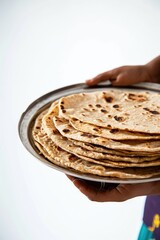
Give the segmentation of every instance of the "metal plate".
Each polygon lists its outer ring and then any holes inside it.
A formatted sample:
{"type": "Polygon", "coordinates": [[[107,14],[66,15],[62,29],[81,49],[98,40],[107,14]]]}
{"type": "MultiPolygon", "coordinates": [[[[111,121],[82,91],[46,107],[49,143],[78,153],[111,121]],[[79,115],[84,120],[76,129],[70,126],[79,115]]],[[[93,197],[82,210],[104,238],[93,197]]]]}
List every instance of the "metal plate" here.
{"type": "MultiPolygon", "coordinates": [[[[48,161],[48,160],[38,153],[38,151],[34,145],[32,139],[31,135],[31,131],[34,121],[38,114],[46,108],[49,107],[52,102],[64,96],[77,93],[84,92],[90,92],[111,89],[116,89],[107,82],[105,84],[101,84],[97,86],[91,87],[86,86],[84,83],[77,84],[68,86],[55,90],[44,95],[33,102],[26,110],[22,115],[20,119],[18,129],[20,138],[23,144],[28,151],[37,159],[48,166],[54,169],[62,172],[66,174],[70,175],[86,180],[90,181],[94,181],[104,183],[141,183],[155,181],[160,180],[160,177],[144,179],[121,179],[108,177],[104,177],[88,174],[80,173],[71,169],[66,169],[58,166],[48,161]]],[[[122,90],[143,91],[160,92],[160,85],[151,83],[139,83],[141,84],[136,84],[129,87],[118,87],[122,90]]]]}

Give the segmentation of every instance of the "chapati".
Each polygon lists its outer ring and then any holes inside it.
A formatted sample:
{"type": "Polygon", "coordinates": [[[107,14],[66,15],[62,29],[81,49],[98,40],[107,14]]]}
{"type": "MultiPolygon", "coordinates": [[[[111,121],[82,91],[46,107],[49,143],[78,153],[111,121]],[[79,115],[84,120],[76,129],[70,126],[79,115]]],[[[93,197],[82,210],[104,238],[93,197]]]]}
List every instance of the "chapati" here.
{"type": "Polygon", "coordinates": [[[84,93],[74,94],[61,98],[59,102],[59,107],[60,115],[67,119],[75,118],[81,121],[98,126],[114,129],[127,130],[127,131],[147,133],[156,134],[160,134],[160,93],[142,92],[136,92],[117,90],[110,90],[101,92],[101,91],[89,93],[84,93]]]}

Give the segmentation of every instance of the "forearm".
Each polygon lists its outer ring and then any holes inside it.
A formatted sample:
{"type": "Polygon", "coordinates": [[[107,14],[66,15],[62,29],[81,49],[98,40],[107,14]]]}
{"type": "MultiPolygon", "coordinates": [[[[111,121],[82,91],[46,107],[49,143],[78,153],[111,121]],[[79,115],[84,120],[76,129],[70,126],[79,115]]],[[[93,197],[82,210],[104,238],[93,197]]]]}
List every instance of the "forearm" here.
{"type": "Polygon", "coordinates": [[[160,55],[158,56],[151,61],[145,65],[150,76],[152,82],[160,83],[160,55]]]}

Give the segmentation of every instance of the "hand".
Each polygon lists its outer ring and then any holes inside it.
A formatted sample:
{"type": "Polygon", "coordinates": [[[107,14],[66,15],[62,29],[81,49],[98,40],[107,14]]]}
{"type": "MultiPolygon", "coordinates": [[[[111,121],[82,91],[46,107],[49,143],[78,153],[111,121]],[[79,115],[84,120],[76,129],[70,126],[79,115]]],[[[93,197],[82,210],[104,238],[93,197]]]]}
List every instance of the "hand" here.
{"type": "Polygon", "coordinates": [[[101,82],[108,80],[110,80],[113,86],[125,86],[141,82],[151,82],[160,83],[160,56],[157,57],[148,63],[144,65],[128,66],[124,66],[116,68],[112,70],[107,71],[98,75],[93,78],[86,81],[86,84],[92,86],[92,85],[96,85],[101,82]]]}
{"type": "Polygon", "coordinates": [[[106,72],[102,73],[91,79],[86,81],[87,85],[96,85],[101,82],[108,80],[110,80],[113,86],[125,86],[133,84],[140,82],[148,82],[152,79],[151,78],[147,69],[145,65],[141,65],[143,66],[124,66],[110,70],[106,72]]]}
{"type": "Polygon", "coordinates": [[[160,193],[160,181],[151,182],[147,183],[127,184],[120,184],[116,187],[112,189],[106,190],[104,192],[104,189],[99,189],[95,187],[94,182],[92,187],[91,182],[70,176],[68,176],[68,177],[79,190],[87,197],[92,201],[101,202],[121,202],[138,196],[155,195],[159,195],[160,193]]]}
{"type": "MultiPolygon", "coordinates": [[[[156,195],[160,195],[160,181],[146,183],[132,184],[118,184],[115,188],[106,190],[95,187],[95,184],[87,181],[70,176],[67,176],[81,192],[91,200],[94,201],[103,202],[114,201],[118,202],[123,201],[139,196],[156,195]]],[[[155,82],[160,83],[160,55],[148,63],[144,65],[130,66],[124,66],[116,68],[100,74],[95,77],[91,79],[86,81],[86,84],[91,86],[110,79],[112,86],[125,86],[141,82],[155,82]]]]}

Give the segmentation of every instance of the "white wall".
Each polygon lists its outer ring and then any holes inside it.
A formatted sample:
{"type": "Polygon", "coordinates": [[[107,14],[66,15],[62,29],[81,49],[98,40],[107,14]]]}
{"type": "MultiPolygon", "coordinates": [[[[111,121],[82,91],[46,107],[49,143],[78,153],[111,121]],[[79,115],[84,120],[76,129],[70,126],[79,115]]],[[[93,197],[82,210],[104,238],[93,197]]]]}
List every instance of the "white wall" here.
{"type": "Polygon", "coordinates": [[[51,240],[55,239],[62,240],[107,240],[135,240],[141,223],[144,201],[144,197],[137,198],[121,203],[99,203],[91,202],[79,192],[63,174],[47,167],[32,157],[23,147],[18,137],[17,128],[18,121],[22,113],[31,102],[47,92],[63,86],[80,82],[108,69],[126,64],[142,64],[160,54],[160,1],[156,0],[124,0],[120,1],[112,0],[45,0],[0,0],[0,103],[1,115],[0,119],[1,127],[0,152],[0,240],[51,240]]]}

